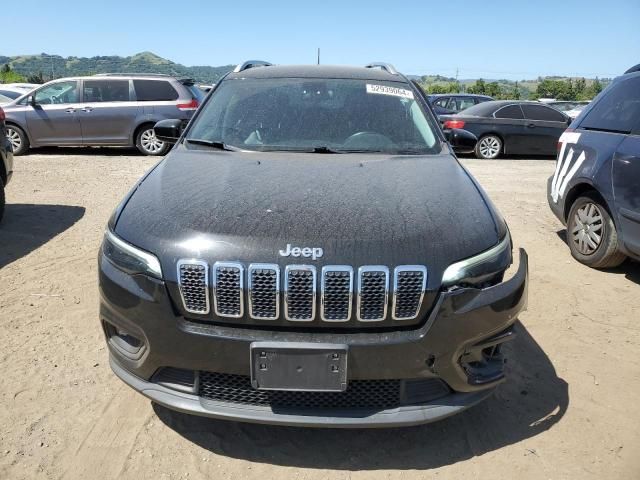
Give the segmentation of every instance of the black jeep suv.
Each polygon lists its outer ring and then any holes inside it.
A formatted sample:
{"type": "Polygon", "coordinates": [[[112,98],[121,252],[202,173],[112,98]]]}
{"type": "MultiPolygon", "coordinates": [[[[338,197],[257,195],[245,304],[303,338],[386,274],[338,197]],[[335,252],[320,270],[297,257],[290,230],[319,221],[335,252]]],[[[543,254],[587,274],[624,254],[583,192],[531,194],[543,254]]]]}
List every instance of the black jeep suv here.
{"type": "Polygon", "coordinates": [[[420,90],[389,64],[373,64],[365,68],[318,66],[276,66],[254,60],[239,66],[216,85],[183,133],[181,121],[164,120],[155,126],[156,136],[176,145],[130,192],[111,216],[99,257],[100,317],[109,348],[112,369],[122,380],[156,402],[176,410],[211,417],[276,424],[351,427],[407,425],[428,422],[460,411],[486,398],[504,378],[502,344],[513,337],[512,327],[527,298],[527,257],[523,250],[514,275],[504,277],[512,261],[511,239],[506,224],[479,185],[457,160],[450,145],[473,145],[475,138],[463,131],[451,131],[447,141],[420,90]]]}

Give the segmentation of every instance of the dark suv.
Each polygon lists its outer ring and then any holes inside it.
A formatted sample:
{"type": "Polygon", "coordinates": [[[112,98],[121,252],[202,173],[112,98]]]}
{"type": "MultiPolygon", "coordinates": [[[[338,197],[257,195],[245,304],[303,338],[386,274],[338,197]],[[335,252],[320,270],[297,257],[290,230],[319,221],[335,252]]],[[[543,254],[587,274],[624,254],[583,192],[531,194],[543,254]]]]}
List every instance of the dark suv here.
{"type": "Polygon", "coordinates": [[[13,155],[10,143],[6,135],[5,120],[5,115],[3,109],[0,107],[0,220],[2,220],[5,204],[5,187],[11,178],[13,171],[13,155]]]}
{"type": "Polygon", "coordinates": [[[555,214],[567,227],[567,240],[573,257],[584,264],[596,268],[614,267],[621,264],[628,256],[640,260],[640,64],[613,81],[577,118],[560,138],[558,158],[554,175],[548,180],[548,193],[549,205],[555,214]]]}
{"type": "Polygon", "coordinates": [[[140,74],[103,74],[90,77],[65,78],[52,81],[2,107],[6,111],[7,133],[15,155],[25,154],[30,147],[57,146],[134,146],[142,153],[148,155],[165,155],[170,146],[155,138],[153,126],[159,120],[170,118],[180,118],[186,123],[198,106],[204,96],[191,79],[180,79],[162,75],[140,74]]]}
{"type": "MultiPolygon", "coordinates": [[[[460,165],[419,89],[388,64],[373,64],[366,68],[319,66],[277,66],[255,61],[241,65],[218,83],[181,136],[180,121],[165,120],[155,125],[158,138],[177,144],[169,154],[137,184],[111,215],[99,257],[100,317],[109,349],[112,369],[127,384],[162,405],[188,413],[228,419],[291,425],[340,426],[380,426],[424,423],[458,412],[486,398],[504,378],[501,344],[513,338],[512,327],[527,298],[527,256],[522,250],[514,275],[504,276],[512,260],[511,238],[505,222],[472,176],[460,165]]],[[[451,144],[475,143],[475,137],[464,131],[450,131],[451,144]]]]}

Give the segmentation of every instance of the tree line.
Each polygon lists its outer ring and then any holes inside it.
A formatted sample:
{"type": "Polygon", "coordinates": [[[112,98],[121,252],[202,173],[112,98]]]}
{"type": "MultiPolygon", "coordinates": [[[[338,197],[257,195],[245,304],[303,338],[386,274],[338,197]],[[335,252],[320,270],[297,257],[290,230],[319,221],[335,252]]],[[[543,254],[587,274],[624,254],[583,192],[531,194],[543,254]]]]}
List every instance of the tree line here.
{"type": "Polygon", "coordinates": [[[535,90],[531,91],[521,86],[519,82],[500,83],[496,81],[488,82],[482,79],[477,80],[474,84],[466,85],[457,81],[451,81],[445,84],[435,83],[419,82],[424,90],[429,94],[465,93],[491,96],[495,99],[506,99],[513,100],[526,99],[535,100],[541,98],[553,98],[558,100],[579,101],[591,100],[602,91],[605,85],[597,76],[594,80],[588,81],[584,78],[573,79],[569,78],[565,79],[539,78],[535,90]]]}

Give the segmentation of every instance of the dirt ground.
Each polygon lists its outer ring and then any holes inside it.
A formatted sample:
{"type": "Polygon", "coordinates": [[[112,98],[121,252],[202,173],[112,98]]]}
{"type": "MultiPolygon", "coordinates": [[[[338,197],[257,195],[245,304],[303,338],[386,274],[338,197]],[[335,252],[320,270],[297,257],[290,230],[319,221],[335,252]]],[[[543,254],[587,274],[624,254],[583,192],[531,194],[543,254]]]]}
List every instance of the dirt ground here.
{"type": "Polygon", "coordinates": [[[590,270],[571,260],[562,229],[546,205],[545,184],[555,165],[552,160],[463,161],[483,185],[509,222],[515,244],[529,251],[531,275],[529,309],[522,315],[518,338],[511,346],[510,379],[489,400],[462,414],[430,425],[396,430],[309,430],[214,421],[175,413],[155,405],[120,382],[109,370],[107,352],[97,318],[96,254],[107,219],[120,198],[155,161],[120,150],[67,150],[49,151],[17,158],[14,179],[8,188],[6,216],[0,230],[0,479],[142,479],[214,478],[279,479],[415,478],[622,479],[640,479],[640,264],[629,262],[610,272],[590,270]]]}

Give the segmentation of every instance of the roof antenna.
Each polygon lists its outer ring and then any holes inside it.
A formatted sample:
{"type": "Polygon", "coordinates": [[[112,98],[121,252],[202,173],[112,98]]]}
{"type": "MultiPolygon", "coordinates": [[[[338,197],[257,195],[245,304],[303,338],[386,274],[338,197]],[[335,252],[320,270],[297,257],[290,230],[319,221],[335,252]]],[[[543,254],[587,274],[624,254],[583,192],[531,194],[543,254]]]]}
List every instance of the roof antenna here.
{"type": "Polygon", "coordinates": [[[318,46],[317,51],[317,64],[320,65],[320,49],[318,46]]]}

